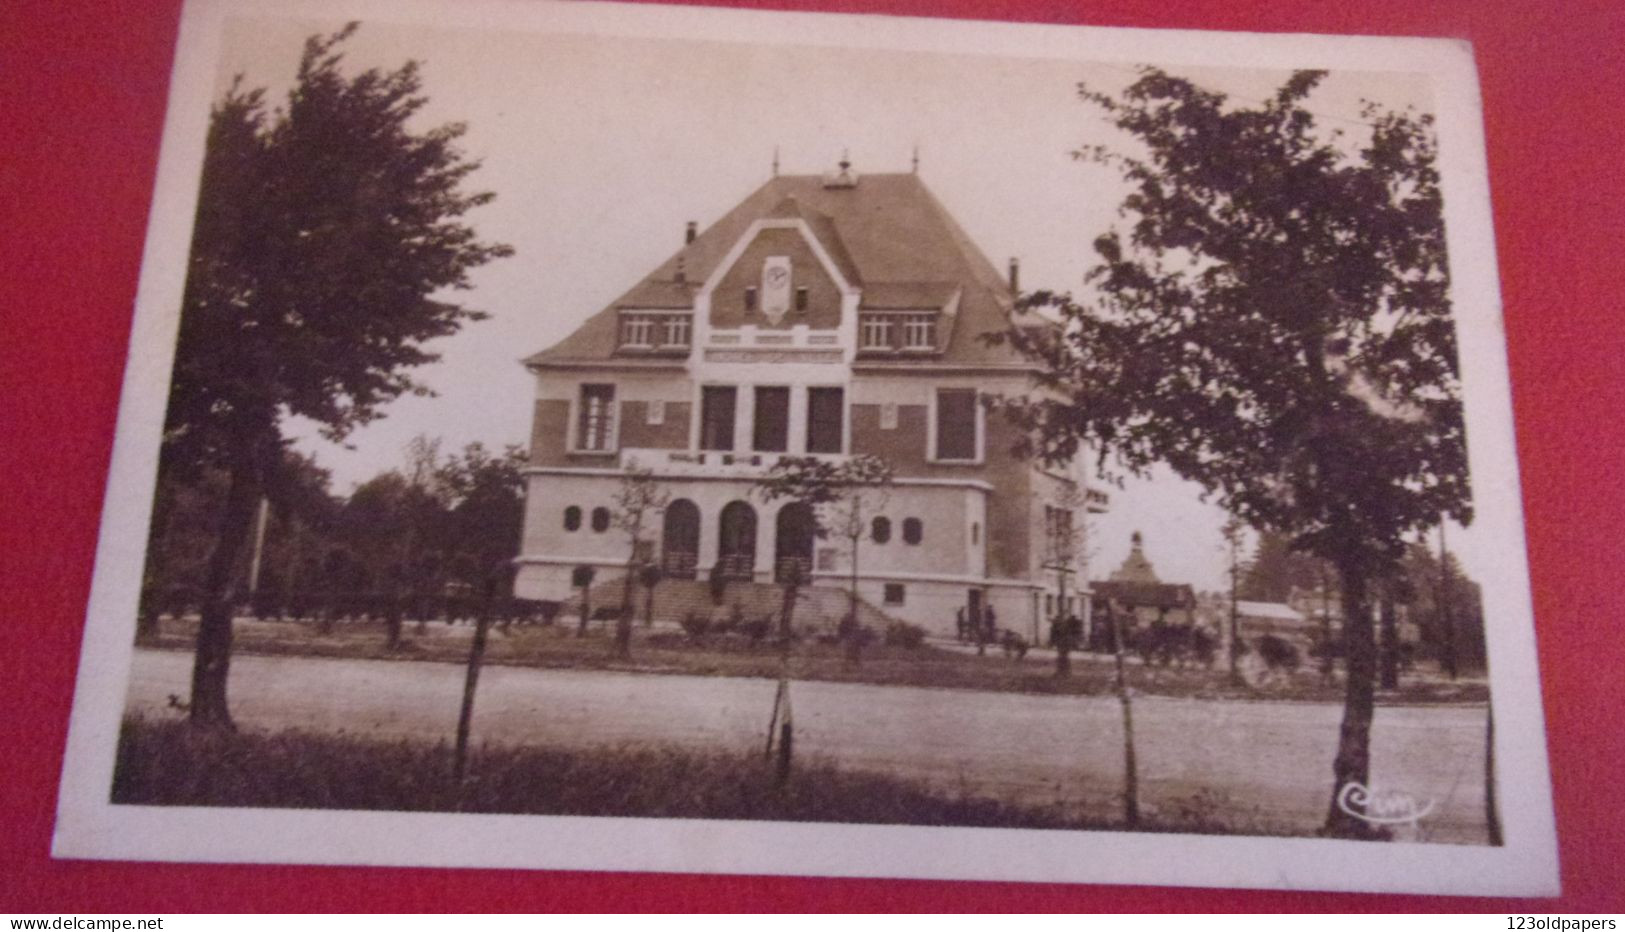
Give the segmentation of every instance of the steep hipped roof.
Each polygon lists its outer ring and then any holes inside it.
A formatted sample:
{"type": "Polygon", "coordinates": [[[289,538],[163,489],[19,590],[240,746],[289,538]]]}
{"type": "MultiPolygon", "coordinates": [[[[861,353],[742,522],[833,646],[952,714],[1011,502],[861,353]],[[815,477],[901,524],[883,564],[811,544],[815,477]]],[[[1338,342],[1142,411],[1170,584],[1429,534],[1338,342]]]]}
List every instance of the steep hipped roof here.
{"type": "Polygon", "coordinates": [[[595,314],[564,340],[526,359],[527,366],[612,360],[617,347],[617,313],[622,308],[692,308],[695,293],[754,221],[779,217],[801,217],[849,282],[864,289],[863,307],[941,307],[927,301],[949,297],[962,287],[958,316],[947,346],[932,362],[963,365],[1016,364],[1023,360],[1006,346],[988,347],[979,335],[1006,328],[1012,295],[1004,278],[962,230],[916,174],[867,174],[851,187],[827,187],[822,176],[804,175],[773,177],[606,308],[595,314]]]}

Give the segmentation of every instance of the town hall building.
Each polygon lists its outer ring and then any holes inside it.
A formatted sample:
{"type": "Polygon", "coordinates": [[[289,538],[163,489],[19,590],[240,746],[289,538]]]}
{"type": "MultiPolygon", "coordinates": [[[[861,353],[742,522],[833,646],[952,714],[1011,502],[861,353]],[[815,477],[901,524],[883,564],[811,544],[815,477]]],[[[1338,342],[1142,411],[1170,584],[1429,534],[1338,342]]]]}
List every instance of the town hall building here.
{"type": "Polygon", "coordinates": [[[1012,455],[1016,429],[982,405],[983,396],[1032,392],[1031,362],[981,338],[1011,325],[1017,266],[1001,275],[915,173],[859,174],[846,162],[825,175],[776,175],[702,232],[690,222],[676,253],[557,344],[523,360],[537,379],[524,532],[515,586],[520,598],[567,600],[574,567],[592,564],[599,580],[619,578],[628,560],[628,538],[613,525],[614,497],[625,469],[649,470],[671,498],[646,535],[667,579],[767,584],[797,560],[816,586],[845,587],[851,573],[842,540],[815,538],[799,506],[754,495],[754,484],[779,457],[873,455],[888,461],[895,475],[883,508],[868,524],[857,571],[861,598],[887,615],[950,636],[962,611],[972,619],[995,606],[998,627],[1038,638],[1060,601],[1076,599],[1088,576],[1071,537],[1084,507],[1105,502],[1070,470],[1053,470],[1012,455]]]}

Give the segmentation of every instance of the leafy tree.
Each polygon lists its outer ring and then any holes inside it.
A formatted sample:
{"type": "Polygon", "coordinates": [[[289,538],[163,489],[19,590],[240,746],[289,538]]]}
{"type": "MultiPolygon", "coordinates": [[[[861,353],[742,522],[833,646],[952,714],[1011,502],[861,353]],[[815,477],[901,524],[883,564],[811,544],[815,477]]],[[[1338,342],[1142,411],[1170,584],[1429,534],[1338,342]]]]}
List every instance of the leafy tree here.
{"type": "MultiPolygon", "coordinates": [[[[1057,567],[1058,585],[1055,614],[1051,621],[1051,643],[1056,651],[1056,676],[1069,677],[1071,670],[1070,654],[1084,645],[1085,635],[1082,620],[1068,608],[1069,601],[1068,586],[1071,576],[1077,571],[1081,562],[1086,568],[1090,539],[1088,523],[1089,507],[1086,491],[1080,482],[1069,481],[1063,485],[1049,514],[1047,561],[1057,567]]],[[[985,635],[978,631],[977,641],[980,654],[985,644],[985,635]]]]}
{"type": "Polygon", "coordinates": [[[622,659],[630,658],[634,586],[642,568],[649,560],[644,538],[646,524],[663,511],[670,499],[670,491],[656,481],[652,471],[629,462],[619,481],[613,500],[615,508],[612,514],[613,523],[627,535],[629,549],[613,651],[615,656],[622,659]]]}
{"type": "Polygon", "coordinates": [[[1238,590],[1242,599],[1270,602],[1285,602],[1294,589],[1309,591],[1318,589],[1322,581],[1324,563],[1314,557],[1292,549],[1290,535],[1267,530],[1257,535],[1257,543],[1252,559],[1245,564],[1238,590]]]}
{"type": "Polygon", "coordinates": [[[1040,365],[1039,392],[1004,405],[1028,430],[1023,450],[1063,462],[1085,445],[1137,472],[1160,460],[1205,489],[1226,510],[1251,526],[1290,535],[1292,545],[1335,566],[1346,613],[1347,688],[1326,831],[1339,836],[1365,836],[1366,824],[1337,804],[1347,787],[1369,781],[1375,647],[1367,585],[1391,572],[1403,551],[1403,536],[1451,517],[1465,524],[1472,517],[1432,118],[1366,107],[1370,130],[1361,141],[1322,131],[1306,102],[1325,73],[1296,72],[1268,101],[1249,107],[1153,67],[1117,97],[1082,87],[1080,93],[1136,144],[1132,155],[1097,146],[1077,154],[1119,170],[1132,189],[1120,208],[1128,230],[1110,230],[1093,243],[1100,260],[1088,275],[1093,300],[1040,291],[1020,301],[1025,309],[1048,308],[1059,326],[1017,326],[999,335],[1040,365]]]}
{"type": "Polygon", "coordinates": [[[1487,665],[1481,586],[1466,575],[1454,554],[1447,551],[1442,564],[1437,553],[1425,544],[1415,543],[1407,549],[1403,569],[1410,614],[1420,629],[1422,650],[1448,674],[1454,666],[1482,670],[1487,665]]]}
{"type": "Polygon", "coordinates": [[[859,620],[858,571],[862,539],[870,533],[870,524],[874,515],[884,509],[889,497],[893,474],[890,464],[877,456],[861,455],[846,461],[840,468],[835,500],[827,506],[829,527],[846,542],[849,568],[849,611],[842,624],[842,636],[846,640],[848,660],[855,663],[859,660],[864,640],[864,633],[859,620]]]}
{"type": "Polygon", "coordinates": [[[409,125],[424,103],[417,63],[346,76],[339,47],[357,28],[352,24],[331,35],[307,40],[286,106],[267,112],[263,92],[235,84],[212,109],[165,429],[165,463],[218,468],[228,476],[205,578],[190,705],[193,723],[231,727],[226,695],[236,565],[267,477],[285,445],[281,424],[290,414],[309,418],[334,440],[381,415],[384,404],[404,393],[428,393],[408,370],[438,358],[423,345],[484,315],[433,296],[469,286],[468,271],[512,250],[480,241],[461,217],[493,196],[463,191],[462,184],[477,165],[455,147],[464,127],[455,124],[417,133],[409,125]]]}
{"type": "Polygon", "coordinates": [[[1240,583],[1244,567],[1242,554],[1245,543],[1244,524],[1231,516],[1221,528],[1228,564],[1227,573],[1230,585],[1228,612],[1228,673],[1231,684],[1237,686],[1245,684],[1239,666],[1242,647],[1239,628],[1239,603],[1240,583]]]}
{"type": "MultiPolygon", "coordinates": [[[[837,462],[814,456],[780,457],[758,481],[755,491],[764,502],[784,501],[805,507],[814,539],[825,539],[829,534],[832,511],[840,509],[853,487],[877,484],[890,475],[889,466],[875,456],[859,455],[837,462]]],[[[792,617],[801,586],[808,581],[809,568],[792,559],[784,570],[784,592],[780,614],[781,672],[769,729],[768,752],[772,753],[776,740],[779,753],[776,774],[781,785],[788,779],[793,738],[793,722],[790,712],[790,664],[793,635],[792,617]]]]}
{"type": "Polygon", "coordinates": [[[464,583],[485,598],[509,595],[513,563],[518,554],[523,523],[526,450],[516,445],[508,445],[497,455],[476,441],[442,462],[437,469],[437,483],[447,503],[443,543],[456,582],[464,583]]]}

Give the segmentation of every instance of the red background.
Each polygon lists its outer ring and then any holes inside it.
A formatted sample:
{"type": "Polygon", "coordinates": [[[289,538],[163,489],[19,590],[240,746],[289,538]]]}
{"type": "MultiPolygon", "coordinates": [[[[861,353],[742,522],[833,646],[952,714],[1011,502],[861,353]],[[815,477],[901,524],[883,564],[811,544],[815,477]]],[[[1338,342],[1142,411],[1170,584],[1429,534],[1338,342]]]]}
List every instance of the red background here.
{"type": "Polygon", "coordinates": [[[1565,893],[1556,902],[1085,886],[450,870],[156,865],[51,861],[48,855],[55,797],[179,14],[179,1],[9,0],[0,11],[0,201],[4,204],[0,294],[0,679],[5,685],[0,800],[0,911],[364,911],[670,909],[1056,910],[1625,911],[1624,729],[1615,715],[1625,704],[1625,604],[1621,584],[1625,534],[1625,264],[1625,187],[1622,95],[1625,6],[1608,0],[1551,4],[1486,0],[1319,0],[1297,4],[1234,0],[1003,0],[819,0],[818,9],[1075,24],[1455,37],[1473,42],[1482,76],[1491,174],[1565,893]]]}

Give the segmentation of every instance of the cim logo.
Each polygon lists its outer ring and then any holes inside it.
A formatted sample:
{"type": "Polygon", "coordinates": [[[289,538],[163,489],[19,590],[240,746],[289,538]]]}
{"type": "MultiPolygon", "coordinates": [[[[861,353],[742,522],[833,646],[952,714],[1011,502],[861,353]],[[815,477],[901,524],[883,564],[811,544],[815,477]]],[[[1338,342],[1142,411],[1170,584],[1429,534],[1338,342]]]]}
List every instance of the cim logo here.
{"type": "Polygon", "coordinates": [[[1338,794],[1337,801],[1339,808],[1346,813],[1369,824],[1380,825],[1414,824],[1430,813],[1434,806],[1434,801],[1419,802],[1416,797],[1404,791],[1376,788],[1368,788],[1359,782],[1351,782],[1344,785],[1338,794]]]}

